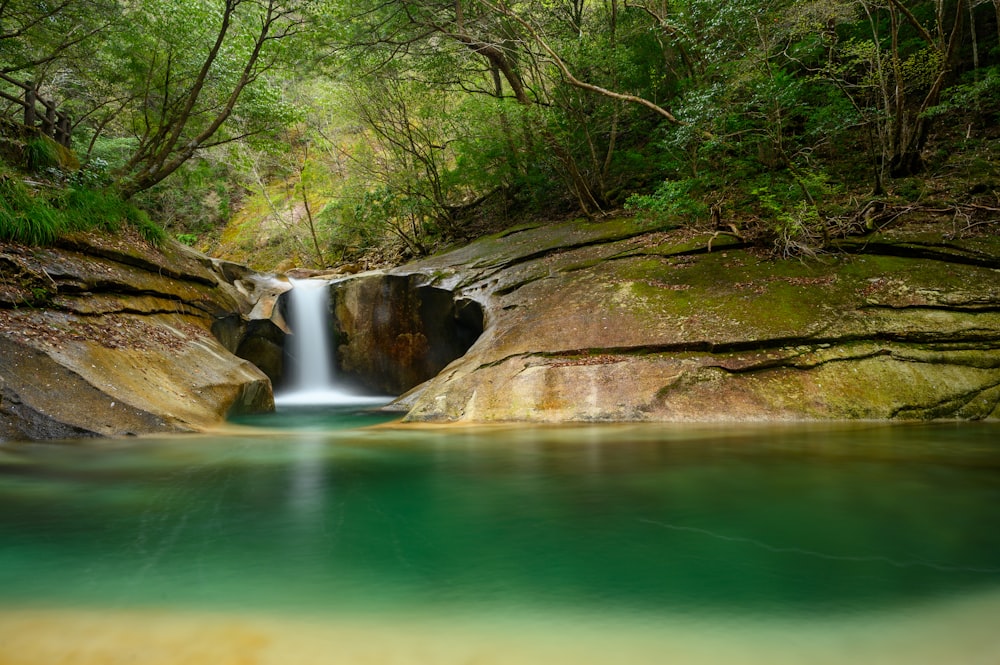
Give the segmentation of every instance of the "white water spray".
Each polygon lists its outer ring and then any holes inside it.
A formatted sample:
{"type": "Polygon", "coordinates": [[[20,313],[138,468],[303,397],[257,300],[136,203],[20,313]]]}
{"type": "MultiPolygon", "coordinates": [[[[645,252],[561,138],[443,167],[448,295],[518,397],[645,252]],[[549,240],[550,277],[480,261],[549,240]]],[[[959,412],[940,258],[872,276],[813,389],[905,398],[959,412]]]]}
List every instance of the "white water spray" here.
{"type": "Polygon", "coordinates": [[[275,396],[276,405],[326,405],[381,404],[388,402],[390,398],[358,395],[347,390],[337,381],[329,308],[329,281],[306,279],[291,281],[293,288],[288,292],[289,304],[288,319],[292,334],[286,337],[286,371],[287,381],[285,389],[275,396]]]}

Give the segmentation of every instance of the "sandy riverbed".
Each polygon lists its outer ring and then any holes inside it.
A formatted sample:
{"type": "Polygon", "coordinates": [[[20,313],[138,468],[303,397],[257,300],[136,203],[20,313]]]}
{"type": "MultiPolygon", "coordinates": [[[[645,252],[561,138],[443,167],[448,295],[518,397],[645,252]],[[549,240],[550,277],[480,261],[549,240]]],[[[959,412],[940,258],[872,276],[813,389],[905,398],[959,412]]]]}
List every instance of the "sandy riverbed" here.
{"type": "Polygon", "coordinates": [[[913,611],[831,621],[734,619],[720,623],[713,620],[585,617],[541,615],[537,617],[478,616],[397,618],[377,616],[345,617],[277,617],[255,614],[194,612],[167,610],[0,609],[0,665],[563,665],[802,665],[993,665],[1000,662],[1000,633],[997,629],[1000,593],[929,605],[913,611]]]}

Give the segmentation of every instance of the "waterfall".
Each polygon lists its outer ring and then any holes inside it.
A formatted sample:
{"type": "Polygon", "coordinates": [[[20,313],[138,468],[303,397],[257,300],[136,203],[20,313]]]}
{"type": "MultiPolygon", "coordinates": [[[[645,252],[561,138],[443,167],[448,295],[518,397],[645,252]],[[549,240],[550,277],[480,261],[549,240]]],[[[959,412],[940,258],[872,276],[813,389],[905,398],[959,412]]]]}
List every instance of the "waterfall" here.
{"type": "Polygon", "coordinates": [[[292,279],[292,288],[288,293],[289,302],[287,319],[292,333],[286,336],[285,372],[286,380],[284,389],[274,396],[277,405],[332,405],[386,403],[389,398],[358,395],[348,390],[338,382],[336,374],[335,351],[332,341],[329,302],[330,281],[310,279],[292,279]]]}

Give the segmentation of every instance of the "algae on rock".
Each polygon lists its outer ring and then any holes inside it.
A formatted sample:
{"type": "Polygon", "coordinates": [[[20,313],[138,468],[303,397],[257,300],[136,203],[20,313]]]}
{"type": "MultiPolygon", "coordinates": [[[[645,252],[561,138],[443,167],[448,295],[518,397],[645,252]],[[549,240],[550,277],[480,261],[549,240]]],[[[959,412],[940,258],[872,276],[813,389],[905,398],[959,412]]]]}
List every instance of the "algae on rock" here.
{"type": "Polygon", "coordinates": [[[616,220],[614,224],[571,223],[531,228],[491,238],[393,271],[445,282],[460,296],[476,299],[484,305],[486,328],[467,354],[395,403],[410,421],[486,422],[493,421],[607,421],[966,418],[1000,418],[1000,241],[980,235],[964,241],[919,233],[919,252],[903,228],[876,248],[856,241],[843,241],[841,250],[807,261],[765,258],[733,241],[713,246],[714,236],[685,230],[649,231],[633,220],[616,220]]]}

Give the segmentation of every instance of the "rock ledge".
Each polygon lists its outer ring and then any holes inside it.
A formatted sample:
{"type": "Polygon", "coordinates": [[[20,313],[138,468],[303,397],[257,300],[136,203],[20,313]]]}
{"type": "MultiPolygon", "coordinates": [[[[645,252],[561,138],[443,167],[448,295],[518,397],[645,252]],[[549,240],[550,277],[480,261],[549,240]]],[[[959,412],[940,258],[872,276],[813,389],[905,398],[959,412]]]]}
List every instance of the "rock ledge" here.
{"type": "Polygon", "coordinates": [[[31,248],[10,244],[0,245],[0,439],[38,439],[77,436],[110,436],[199,430],[216,424],[229,413],[273,409],[270,380],[255,366],[232,353],[245,341],[248,318],[256,302],[236,285],[253,276],[209,259],[174,243],[156,249],[134,234],[112,238],[95,234],[77,234],[49,248],[31,248]]]}

